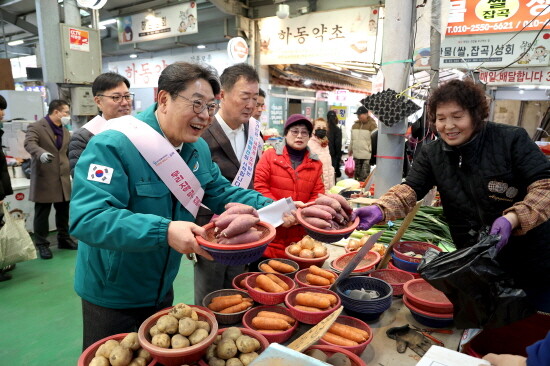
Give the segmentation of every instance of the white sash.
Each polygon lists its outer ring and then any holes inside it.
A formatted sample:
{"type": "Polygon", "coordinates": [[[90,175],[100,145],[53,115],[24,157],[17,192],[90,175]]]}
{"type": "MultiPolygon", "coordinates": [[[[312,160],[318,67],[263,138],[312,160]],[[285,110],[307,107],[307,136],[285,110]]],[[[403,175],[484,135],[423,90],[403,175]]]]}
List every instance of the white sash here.
{"type": "Polygon", "coordinates": [[[256,158],[261,151],[260,130],[260,122],[252,117],[249,120],[248,137],[243,154],[239,170],[232,183],[232,185],[247,189],[254,173],[254,167],[256,158]]]}
{"type": "Polygon", "coordinates": [[[109,121],[104,130],[111,129],[124,133],[135,146],[146,161],[183,206],[195,217],[196,216],[205,192],[202,188],[200,183],[194,174],[174,148],[164,137],[147,124],[139,120],[132,116],[123,116],[109,121]]]}
{"type": "Polygon", "coordinates": [[[98,115],[91,120],[82,126],[82,128],[86,129],[92,133],[92,134],[96,135],[103,131],[107,122],[102,116],[98,115]]]}

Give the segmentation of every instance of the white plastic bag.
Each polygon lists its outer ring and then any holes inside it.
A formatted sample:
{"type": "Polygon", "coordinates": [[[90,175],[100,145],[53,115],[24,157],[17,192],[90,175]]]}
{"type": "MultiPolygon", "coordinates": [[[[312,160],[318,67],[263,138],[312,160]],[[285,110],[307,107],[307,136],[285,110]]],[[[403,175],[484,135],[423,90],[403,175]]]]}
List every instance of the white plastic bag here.
{"type": "Polygon", "coordinates": [[[2,206],[4,214],[5,225],[0,230],[0,269],[12,264],[37,258],[36,251],[31,238],[25,227],[25,223],[23,219],[16,219],[12,217],[8,211],[5,202],[2,206]]]}

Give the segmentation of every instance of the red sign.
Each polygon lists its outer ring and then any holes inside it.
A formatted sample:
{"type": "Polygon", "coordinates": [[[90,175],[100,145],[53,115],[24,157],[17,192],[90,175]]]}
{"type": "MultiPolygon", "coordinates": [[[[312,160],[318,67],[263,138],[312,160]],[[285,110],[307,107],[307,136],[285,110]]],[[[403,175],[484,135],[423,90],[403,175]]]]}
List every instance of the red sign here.
{"type": "Polygon", "coordinates": [[[550,82],[550,69],[544,68],[540,68],[538,69],[528,69],[520,70],[508,69],[497,71],[484,71],[480,72],[479,77],[481,82],[491,85],[515,85],[519,84],[536,85],[548,85],[550,82]]]}
{"type": "Polygon", "coordinates": [[[24,200],[25,196],[23,193],[18,193],[15,195],[15,199],[19,201],[24,200]]]}
{"type": "MultiPolygon", "coordinates": [[[[450,5],[448,18],[447,35],[458,35],[507,32],[517,32],[521,30],[525,27],[524,31],[536,31],[540,30],[546,21],[550,19],[550,2],[546,0],[450,0],[450,5]]],[[[550,23],[545,28],[550,30],[550,23]]]]}
{"type": "Polygon", "coordinates": [[[74,50],[83,51],[89,52],[90,48],[89,47],[89,32],[85,30],[82,30],[74,28],[69,28],[69,41],[70,49],[74,50]]]}

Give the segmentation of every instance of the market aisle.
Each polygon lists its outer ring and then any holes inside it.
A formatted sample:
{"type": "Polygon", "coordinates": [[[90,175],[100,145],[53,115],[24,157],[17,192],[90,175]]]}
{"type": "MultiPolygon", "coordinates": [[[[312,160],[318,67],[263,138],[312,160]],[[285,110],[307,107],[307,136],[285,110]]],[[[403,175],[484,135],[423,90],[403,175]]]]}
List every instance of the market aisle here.
{"type": "MultiPolygon", "coordinates": [[[[19,263],[14,271],[10,272],[13,276],[11,280],[0,283],[0,360],[6,360],[9,365],[41,366],[46,365],[74,365],[81,352],[82,338],[81,302],[73,289],[74,268],[76,251],[60,250],[52,246],[54,258],[50,260],[37,259],[29,262],[19,263]]],[[[193,299],[193,264],[184,257],[178,276],[174,284],[175,302],[191,303],[193,299]]],[[[48,238],[52,243],[56,243],[55,233],[48,238]]]]}

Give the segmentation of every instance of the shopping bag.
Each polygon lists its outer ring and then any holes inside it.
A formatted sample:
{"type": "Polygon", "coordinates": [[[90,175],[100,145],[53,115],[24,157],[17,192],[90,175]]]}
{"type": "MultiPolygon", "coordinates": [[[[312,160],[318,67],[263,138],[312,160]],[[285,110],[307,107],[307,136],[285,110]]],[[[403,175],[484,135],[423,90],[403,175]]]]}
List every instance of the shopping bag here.
{"type": "Polygon", "coordinates": [[[37,258],[36,251],[31,238],[25,227],[24,219],[16,219],[12,217],[8,211],[5,202],[2,206],[4,214],[5,225],[0,230],[0,269],[13,264],[37,258]]]}
{"type": "Polygon", "coordinates": [[[447,253],[439,253],[435,256],[426,255],[417,269],[420,275],[435,288],[443,292],[453,304],[454,310],[454,323],[457,328],[493,328],[503,326],[527,317],[535,312],[534,308],[523,289],[519,288],[516,281],[509,273],[502,269],[499,263],[496,259],[498,252],[495,246],[501,236],[485,233],[480,234],[480,240],[474,246],[447,253]]]}
{"type": "Polygon", "coordinates": [[[344,168],[345,173],[348,177],[352,178],[354,177],[355,169],[355,162],[353,158],[352,157],[348,157],[345,162],[345,170],[344,168]]]}

